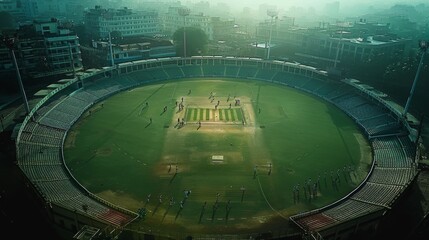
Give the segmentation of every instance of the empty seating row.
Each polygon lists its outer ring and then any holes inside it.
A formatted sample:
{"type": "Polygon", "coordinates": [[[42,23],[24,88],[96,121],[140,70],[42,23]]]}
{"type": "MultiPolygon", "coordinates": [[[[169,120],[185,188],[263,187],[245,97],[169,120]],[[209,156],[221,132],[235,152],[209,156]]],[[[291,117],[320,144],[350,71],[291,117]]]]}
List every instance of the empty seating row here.
{"type": "Polygon", "coordinates": [[[22,165],[21,168],[29,179],[32,181],[43,181],[62,180],[66,180],[69,178],[67,173],[62,165],[22,165]]]}
{"type": "Polygon", "coordinates": [[[45,146],[35,143],[28,143],[21,142],[17,145],[19,152],[18,150],[18,155],[17,159],[19,165],[55,165],[62,164],[61,153],[61,148],[52,146],[45,146]]]}
{"type": "Polygon", "coordinates": [[[402,148],[392,148],[388,149],[374,149],[373,152],[373,156],[375,163],[377,167],[390,168],[408,168],[412,167],[412,162],[407,159],[402,148]]]}
{"type": "Polygon", "coordinates": [[[414,168],[384,168],[376,167],[368,180],[368,182],[384,184],[390,185],[394,185],[405,186],[410,183],[410,182],[414,177],[416,173],[414,168]]]}
{"type": "Polygon", "coordinates": [[[377,211],[384,209],[384,208],[380,206],[351,199],[347,199],[347,200],[334,207],[327,210],[322,213],[322,214],[334,219],[338,221],[346,221],[358,217],[377,211]]]}
{"type": "Polygon", "coordinates": [[[69,199],[73,199],[82,194],[80,190],[68,179],[63,179],[65,180],[61,180],[41,181],[33,182],[36,186],[36,187],[40,189],[44,196],[48,201],[55,202],[69,199]]]}
{"type": "Polygon", "coordinates": [[[402,191],[403,190],[403,186],[390,185],[367,182],[361,189],[351,196],[351,199],[353,199],[364,202],[386,207],[389,207],[393,201],[397,198],[402,191]]]}
{"type": "Polygon", "coordinates": [[[82,214],[87,214],[91,216],[94,216],[104,221],[117,226],[122,226],[126,223],[132,220],[130,216],[108,207],[103,205],[91,198],[82,194],[80,194],[73,198],[61,200],[56,203],[66,207],[74,210],[82,214]]]}

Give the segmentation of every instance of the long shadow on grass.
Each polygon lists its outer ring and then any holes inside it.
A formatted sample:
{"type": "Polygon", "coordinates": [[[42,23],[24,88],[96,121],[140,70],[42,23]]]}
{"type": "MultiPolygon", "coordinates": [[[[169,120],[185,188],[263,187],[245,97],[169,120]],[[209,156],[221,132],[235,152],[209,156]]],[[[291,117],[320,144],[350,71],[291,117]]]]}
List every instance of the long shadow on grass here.
{"type": "Polygon", "coordinates": [[[213,223],[215,215],[218,207],[218,205],[216,202],[213,206],[213,208],[211,220],[213,223]]]}
{"type": "Polygon", "coordinates": [[[156,206],[154,210],[153,211],[152,216],[155,214],[161,204],[161,202],[159,202],[156,206]]]}
{"type": "Polygon", "coordinates": [[[177,171],[172,177],[170,180],[170,184],[171,184],[177,175],[177,171]]]}
{"type": "Polygon", "coordinates": [[[226,210],[225,223],[228,223],[228,220],[231,209],[232,208],[228,206],[226,210]]]}
{"type": "Polygon", "coordinates": [[[175,219],[176,221],[179,216],[182,210],[182,208],[180,208],[175,217],[175,219]]]}
{"type": "Polygon", "coordinates": [[[172,205],[169,205],[165,212],[161,221],[162,222],[163,222],[170,209],[172,205]]]}
{"type": "Polygon", "coordinates": [[[202,218],[204,214],[206,205],[206,201],[202,207],[199,219],[199,223],[201,223],[202,218]]]}
{"type": "Polygon", "coordinates": [[[141,115],[147,112],[148,106],[146,106],[142,108],[138,115],[140,116],[141,115]]]}

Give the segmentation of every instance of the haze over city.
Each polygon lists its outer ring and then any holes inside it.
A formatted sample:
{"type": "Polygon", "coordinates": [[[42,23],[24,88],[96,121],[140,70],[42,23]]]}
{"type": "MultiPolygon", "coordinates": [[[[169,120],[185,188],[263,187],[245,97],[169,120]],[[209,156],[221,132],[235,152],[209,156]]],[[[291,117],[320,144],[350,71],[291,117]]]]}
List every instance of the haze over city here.
{"type": "MultiPolygon", "coordinates": [[[[337,1],[333,0],[251,0],[235,1],[213,0],[208,1],[190,0],[182,0],[181,3],[185,5],[191,3],[193,4],[201,2],[208,2],[211,6],[215,7],[219,4],[224,4],[230,7],[232,11],[242,11],[246,7],[256,9],[261,5],[268,5],[276,8],[279,10],[286,11],[294,7],[299,7],[305,10],[314,9],[319,13],[323,12],[326,7],[326,4],[331,4],[339,3],[340,14],[344,15],[348,14],[353,16],[354,15],[361,14],[391,7],[392,5],[399,4],[414,5],[427,3],[425,1],[419,0],[347,0],[341,0],[337,1]]],[[[140,2],[151,2],[151,0],[140,0],[140,2]]]]}
{"type": "MultiPolygon", "coordinates": [[[[219,15],[223,17],[238,18],[243,17],[257,19],[269,19],[263,10],[270,9],[277,11],[281,17],[282,15],[306,19],[304,22],[308,22],[308,20],[335,19],[340,21],[346,18],[361,16],[367,14],[374,14],[385,11],[396,5],[403,6],[421,6],[414,9],[403,10],[400,14],[413,15],[416,10],[418,14],[423,13],[427,8],[426,2],[421,0],[385,0],[381,1],[365,0],[342,0],[338,1],[332,0],[292,0],[288,1],[278,0],[265,0],[260,1],[256,0],[232,1],[216,0],[209,1],[191,0],[186,0],[178,1],[173,0],[164,2],[176,3],[179,2],[183,5],[188,7],[196,13],[201,12],[210,15],[219,15]]],[[[154,4],[158,7],[161,2],[156,2],[152,0],[126,0],[114,4],[120,4],[117,6],[136,6],[139,8],[145,8],[154,4]]],[[[99,4],[108,3],[100,1],[99,4]]],[[[297,19],[298,23],[303,19],[297,19]]]]}
{"type": "MultiPolygon", "coordinates": [[[[235,8],[250,7],[254,7],[262,4],[266,4],[278,6],[280,8],[285,8],[293,6],[310,7],[318,8],[323,6],[328,3],[339,2],[341,6],[345,8],[349,8],[353,6],[377,7],[382,6],[389,6],[395,4],[414,4],[425,3],[425,1],[419,0],[355,0],[293,0],[248,0],[236,1],[214,0],[208,0],[209,3],[214,5],[218,3],[225,3],[235,8]]],[[[181,0],[182,4],[203,2],[205,1],[193,0],[181,0]]],[[[140,2],[144,2],[145,0],[140,0],[140,2]]],[[[151,0],[146,0],[150,3],[151,0]]]]}

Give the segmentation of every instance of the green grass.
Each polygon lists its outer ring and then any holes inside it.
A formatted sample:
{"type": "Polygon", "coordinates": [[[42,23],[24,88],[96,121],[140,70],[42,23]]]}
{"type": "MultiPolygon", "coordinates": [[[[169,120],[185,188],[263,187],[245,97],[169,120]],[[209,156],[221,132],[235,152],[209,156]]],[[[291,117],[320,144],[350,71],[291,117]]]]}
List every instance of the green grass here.
{"type": "Polygon", "coordinates": [[[324,174],[350,165],[368,168],[370,150],[353,121],[335,107],[316,98],[287,87],[254,81],[227,80],[189,80],[173,81],[149,85],[120,93],[104,101],[104,107],[78,122],[69,133],[64,147],[65,160],[72,173],[88,190],[113,203],[135,211],[144,206],[148,193],[153,195],[146,207],[150,212],[145,220],[137,223],[138,227],[174,232],[214,233],[220,231],[227,233],[265,231],[274,227],[268,219],[276,219],[280,213],[285,216],[327,205],[346,195],[363,180],[366,172],[355,172],[342,178],[339,188],[335,191],[330,182],[324,183],[324,174]],[[211,91],[216,92],[216,100],[220,99],[222,107],[215,112],[219,115],[220,124],[203,126],[199,129],[192,123],[180,128],[175,127],[178,118],[184,117],[187,122],[208,119],[211,104],[207,97],[211,91]],[[322,180],[318,197],[310,201],[302,195],[299,202],[294,201],[292,188],[298,184],[303,185],[310,177],[315,181],[320,174],[322,180]],[[177,113],[174,100],[187,94],[190,88],[193,94],[186,97],[185,104],[192,104],[191,108],[185,105],[186,112],[177,113]],[[228,93],[241,99],[243,107],[229,109],[226,101],[228,93]],[[192,193],[180,214],[178,202],[183,199],[183,189],[191,189],[192,193]],[[220,193],[219,208],[211,222],[212,209],[217,193],[220,193]],[[229,199],[232,207],[227,224],[225,206],[229,199]],[[223,155],[223,162],[212,162],[212,155],[223,155]],[[198,221],[204,201],[207,205],[202,221],[198,221]],[[243,121],[247,124],[227,125],[222,123],[229,121],[243,121]],[[173,197],[177,203],[169,208],[168,200],[173,197]],[[160,193],[164,196],[163,204],[157,205],[160,193]],[[242,186],[246,188],[243,202],[241,202],[242,186]],[[146,110],[140,111],[147,100],[150,104],[146,110]],[[160,115],[163,106],[168,106],[167,112],[160,115]],[[269,175],[268,163],[272,163],[272,171],[269,175]],[[255,219],[262,218],[266,220],[264,224],[255,219]],[[257,165],[257,177],[252,176],[257,165]],[[179,173],[174,175],[177,164],[179,173]],[[202,96],[208,102],[201,102],[202,96]],[[152,116],[153,122],[148,124],[152,116]]]}
{"type": "Polygon", "coordinates": [[[235,109],[235,113],[236,111],[238,121],[242,121],[243,120],[243,116],[242,115],[241,109],[235,109]]]}
{"type": "Polygon", "coordinates": [[[203,120],[204,118],[204,109],[199,109],[200,114],[199,115],[199,120],[203,120]]]}
{"type": "Polygon", "coordinates": [[[225,120],[228,121],[230,120],[230,114],[229,110],[225,109],[222,109],[222,111],[225,115],[225,120]]]}
{"type": "Polygon", "coordinates": [[[199,109],[192,109],[193,113],[193,121],[196,121],[197,120],[198,110],[199,109]]]}

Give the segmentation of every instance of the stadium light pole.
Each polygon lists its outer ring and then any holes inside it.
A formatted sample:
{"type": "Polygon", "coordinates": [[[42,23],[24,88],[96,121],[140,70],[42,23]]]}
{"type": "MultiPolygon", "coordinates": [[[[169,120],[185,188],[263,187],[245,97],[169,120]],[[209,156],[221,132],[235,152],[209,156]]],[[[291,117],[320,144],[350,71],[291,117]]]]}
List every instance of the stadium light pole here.
{"type": "Polygon", "coordinates": [[[69,44],[69,48],[70,62],[72,66],[73,74],[73,78],[76,78],[76,72],[74,64],[73,54],[72,51],[72,46],[70,42],[69,44]]]}
{"type": "Polygon", "coordinates": [[[190,9],[183,7],[184,8],[179,8],[178,12],[180,16],[183,16],[183,44],[184,58],[186,58],[186,34],[185,30],[186,26],[186,15],[187,17],[190,13],[190,9]]]}
{"type": "Polygon", "coordinates": [[[108,34],[109,38],[109,49],[111,57],[111,66],[114,67],[114,60],[113,51],[111,37],[111,33],[110,30],[108,34]]]}
{"type": "Polygon", "coordinates": [[[268,45],[267,55],[267,59],[270,59],[270,53],[271,45],[272,35],[273,21],[276,16],[277,18],[277,11],[273,10],[267,10],[267,15],[271,17],[270,28],[269,40],[268,45]]]}
{"type": "Polygon", "coordinates": [[[341,30],[340,34],[340,38],[338,42],[336,55],[334,63],[334,68],[338,67],[337,66],[338,59],[340,50],[340,43],[342,42],[343,36],[343,30],[341,27],[340,32],[341,30]]]}
{"type": "Polygon", "coordinates": [[[9,48],[12,58],[13,63],[16,70],[16,73],[19,86],[22,98],[24,103],[24,107],[26,111],[27,116],[30,112],[28,101],[26,95],[22,81],[20,73],[15,54],[14,49],[15,43],[17,39],[16,37],[11,37],[9,38],[5,36],[3,36],[2,43],[8,48],[9,48]]]}
{"type": "Polygon", "coordinates": [[[425,54],[426,53],[429,46],[429,41],[421,40],[419,42],[419,47],[422,53],[421,56],[420,60],[413,83],[412,87],[405,106],[404,111],[402,115],[403,119],[406,119],[407,113],[408,112],[411,101],[414,94],[415,88],[417,84],[418,78],[419,80],[419,75],[422,67],[425,54]]]}

